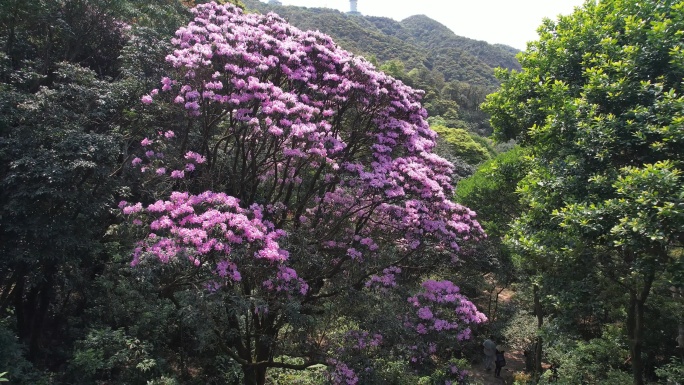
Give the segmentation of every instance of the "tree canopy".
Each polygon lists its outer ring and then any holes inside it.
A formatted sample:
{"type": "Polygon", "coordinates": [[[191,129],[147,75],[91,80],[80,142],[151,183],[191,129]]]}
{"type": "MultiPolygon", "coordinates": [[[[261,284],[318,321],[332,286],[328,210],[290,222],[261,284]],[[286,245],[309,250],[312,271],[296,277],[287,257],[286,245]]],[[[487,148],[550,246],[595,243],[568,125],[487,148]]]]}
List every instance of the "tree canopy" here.
{"type": "Polygon", "coordinates": [[[557,266],[589,263],[606,279],[624,290],[625,319],[635,385],[643,383],[644,314],[648,297],[656,283],[682,285],[667,279],[671,267],[680,265],[682,241],[684,184],[681,177],[684,105],[682,56],[684,5],[677,1],[608,0],[597,3],[589,2],[569,16],[562,16],[556,21],[547,20],[539,30],[540,38],[518,57],[523,67],[521,72],[499,72],[503,82],[501,90],[488,97],[485,107],[491,113],[496,135],[500,138],[516,138],[531,151],[534,169],[519,183],[522,199],[527,209],[515,224],[510,240],[521,253],[554,260],[557,266]]]}
{"type": "Polygon", "coordinates": [[[396,279],[405,282],[397,302],[406,301],[406,288],[416,287],[404,314],[404,343],[392,345],[414,360],[431,361],[430,352],[442,345],[469,338],[470,326],[486,319],[451,281],[442,280],[419,281],[435,267],[456,261],[461,244],[484,235],[471,210],[450,201],[452,165],[432,152],[436,135],[428,126],[419,93],[377,70],[368,62],[341,49],[325,34],[301,31],[274,14],[245,14],[234,6],[211,4],[194,7],[194,21],[176,31],[175,50],[165,58],[175,70],[140,101],[150,110],[166,103],[188,117],[177,129],[157,125],[150,127],[130,165],[151,180],[166,181],[174,192],[154,202],[119,204],[141,236],[132,265],[154,259],[182,268],[169,290],[196,294],[209,290],[208,297],[192,307],[209,322],[221,351],[242,366],[245,384],[265,384],[267,368],[301,369],[320,363],[331,365],[330,379],[335,383],[353,383],[351,378],[374,375],[358,366],[360,351],[348,362],[332,347],[350,334],[368,336],[373,346],[380,347],[386,325],[374,321],[367,311],[361,319],[351,313],[339,314],[334,305],[358,296],[370,300],[377,289],[390,296],[396,279]],[[334,336],[329,328],[342,322],[354,325],[345,335],[334,336]],[[233,303],[227,312],[214,310],[214,303],[233,303]],[[283,355],[304,360],[297,364],[278,361],[283,355]]]}

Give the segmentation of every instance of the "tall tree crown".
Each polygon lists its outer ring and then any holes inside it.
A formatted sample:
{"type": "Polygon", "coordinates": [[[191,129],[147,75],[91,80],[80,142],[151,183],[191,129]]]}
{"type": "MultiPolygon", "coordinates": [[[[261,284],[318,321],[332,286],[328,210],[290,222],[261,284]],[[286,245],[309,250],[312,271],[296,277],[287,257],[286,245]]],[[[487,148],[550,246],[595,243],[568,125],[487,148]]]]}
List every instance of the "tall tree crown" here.
{"type": "MultiPolygon", "coordinates": [[[[288,345],[278,341],[278,331],[299,317],[335,312],[332,302],[351,295],[370,298],[375,290],[390,290],[396,276],[426,293],[413,297],[413,307],[400,295],[405,314],[404,327],[417,338],[434,339],[441,331],[460,341],[470,336],[469,324],[481,323],[485,318],[450,281],[436,281],[418,288],[422,276],[435,266],[456,261],[461,243],[484,236],[473,211],[451,201],[453,165],[433,153],[436,135],[427,124],[420,93],[375,69],[370,63],[341,49],[325,34],[298,30],[276,15],[246,14],[234,6],[209,3],[194,8],[194,21],[176,31],[175,50],[165,58],[175,72],[141,100],[147,110],[167,108],[185,123],[173,129],[159,125],[140,141],[140,155],[130,163],[145,176],[177,191],[150,204],[121,202],[121,209],[133,219],[143,238],[135,252],[134,264],[156,259],[177,265],[189,262],[188,269],[217,295],[228,295],[245,303],[245,317],[226,321],[220,328],[233,329],[242,322],[252,322],[251,327],[270,338],[254,351],[249,350],[255,334],[246,332],[224,350],[260,382],[275,353],[302,356],[313,364],[332,353],[328,343],[314,345],[316,328],[293,330],[288,345]],[[302,309],[299,315],[292,314],[293,301],[302,309]]],[[[431,346],[411,355],[429,357],[437,342],[431,346]]],[[[327,362],[345,373],[343,361],[327,362]]],[[[370,319],[366,313],[357,323],[366,324],[370,319]]],[[[352,317],[340,314],[338,320],[352,317]]]]}

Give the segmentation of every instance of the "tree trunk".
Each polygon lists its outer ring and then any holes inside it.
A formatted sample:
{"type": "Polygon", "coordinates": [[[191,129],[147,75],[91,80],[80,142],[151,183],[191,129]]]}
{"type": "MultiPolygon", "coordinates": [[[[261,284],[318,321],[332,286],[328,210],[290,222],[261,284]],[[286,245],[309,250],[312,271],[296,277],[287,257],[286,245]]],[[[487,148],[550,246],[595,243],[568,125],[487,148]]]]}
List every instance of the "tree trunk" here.
{"type": "Polygon", "coordinates": [[[266,385],[266,377],[267,367],[263,365],[249,365],[243,365],[242,369],[244,374],[243,385],[266,385]]]}
{"type": "MultiPolygon", "coordinates": [[[[684,321],[680,320],[678,327],[678,334],[676,339],[677,345],[680,350],[684,349],[684,321]]],[[[673,290],[673,298],[681,304],[683,295],[684,293],[684,289],[672,287],[671,290],[673,290]]]]}
{"type": "Polygon", "coordinates": [[[243,379],[243,385],[258,385],[256,374],[253,369],[254,369],[253,366],[244,366],[242,367],[244,376],[243,379]]]}
{"type": "Polygon", "coordinates": [[[641,358],[642,346],[643,320],[643,306],[638,299],[636,293],[630,293],[630,301],[628,310],[627,329],[630,348],[631,363],[633,375],[633,385],[643,385],[643,362],[641,358]]]}
{"type": "Polygon", "coordinates": [[[633,375],[633,385],[644,385],[644,363],[641,356],[643,347],[644,319],[645,303],[650,291],[654,278],[654,273],[652,272],[644,276],[644,287],[639,291],[635,290],[630,293],[630,299],[627,318],[627,330],[630,347],[631,363],[633,375]]]}
{"type": "MultiPolygon", "coordinates": [[[[268,367],[265,363],[269,362],[272,358],[273,350],[273,346],[271,342],[275,339],[276,329],[273,325],[275,321],[275,316],[271,315],[261,316],[253,309],[251,309],[250,320],[251,329],[256,336],[248,346],[254,346],[254,362],[252,363],[243,365],[244,380],[243,385],[266,385],[266,374],[268,367]]],[[[246,358],[252,360],[251,356],[246,358]]],[[[246,338],[250,338],[247,334],[246,338]]]]}
{"type": "Polygon", "coordinates": [[[538,334],[536,338],[534,356],[534,371],[536,376],[540,376],[542,373],[542,355],[543,353],[542,338],[539,334],[540,330],[543,325],[543,311],[540,299],[539,292],[539,287],[537,284],[533,284],[534,304],[534,311],[537,318],[537,328],[538,334]]]}
{"type": "Polygon", "coordinates": [[[31,357],[36,358],[42,349],[43,343],[43,337],[45,321],[48,316],[50,308],[53,290],[54,280],[54,275],[55,267],[51,263],[49,268],[45,271],[50,271],[45,278],[45,282],[41,286],[36,311],[31,322],[31,338],[29,346],[29,353],[31,357]]]}

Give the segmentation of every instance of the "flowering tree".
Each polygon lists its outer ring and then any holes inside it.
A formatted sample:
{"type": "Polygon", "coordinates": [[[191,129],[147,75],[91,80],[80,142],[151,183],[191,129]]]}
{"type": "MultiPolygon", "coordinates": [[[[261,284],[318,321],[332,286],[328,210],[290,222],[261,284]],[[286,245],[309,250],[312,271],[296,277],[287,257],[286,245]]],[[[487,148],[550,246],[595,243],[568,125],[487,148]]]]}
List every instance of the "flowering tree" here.
{"type": "MultiPolygon", "coordinates": [[[[144,236],[135,249],[133,265],[153,260],[186,266],[188,273],[174,282],[174,288],[201,287],[207,300],[231,304],[222,311],[206,311],[221,350],[242,366],[245,384],[264,384],[268,367],[302,369],[317,363],[330,364],[332,382],[353,384],[358,381],[354,366],[335,359],[335,336],[325,331],[344,317],[330,303],[353,292],[384,290],[390,296],[397,281],[413,283],[439,262],[455,262],[460,243],[484,235],[471,210],[450,201],[452,165],[433,153],[435,134],[428,126],[419,93],[374,69],[371,64],[341,49],[322,33],[299,31],[276,15],[243,14],[238,8],[210,3],[194,8],[194,21],[177,31],[173,44],[177,47],[166,59],[177,71],[141,100],[150,109],[169,102],[188,115],[181,128],[158,127],[140,142],[141,153],[131,164],[160,185],[176,191],[152,204],[122,202],[120,207],[144,236]],[[300,357],[297,364],[278,360],[278,356],[300,357]],[[314,320],[325,317],[336,320],[324,326],[314,320]]],[[[417,294],[405,308],[424,322],[403,322],[416,338],[439,331],[466,338],[468,325],[485,319],[451,283],[433,282],[422,289],[433,294],[417,294]],[[434,310],[428,318],[430,300],[451,309],[434,310]]],[[[355,319],[358,334],[380,336],[355,319]]],[[[382,337],[373,337],[373,344],[382,345],[382,337]]]]}

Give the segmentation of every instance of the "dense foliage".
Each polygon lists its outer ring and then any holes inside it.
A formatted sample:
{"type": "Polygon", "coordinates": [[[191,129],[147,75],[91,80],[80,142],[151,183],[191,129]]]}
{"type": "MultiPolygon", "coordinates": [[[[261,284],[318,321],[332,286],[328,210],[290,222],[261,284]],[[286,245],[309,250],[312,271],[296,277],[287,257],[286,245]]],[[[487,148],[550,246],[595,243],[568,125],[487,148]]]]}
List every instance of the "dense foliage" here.
{"type": "Polygon", "coordinates": [[[119,187],[110,174],[118,167],[120,150],[114,129],[127,96],[104,78],[117,76],[116,59],[125,43],[125,26],[110,15],[121,10],[116,3],[109,8],[90,8],[86,4],[74,3],[67,7],[51,2],[2,2],[2,47],[0,70],[1,107],[0,130],[0,219],[0,252],[4,256],[0,262],[2,293],[0,307],[4,312],[11,308],[16,320],[17,335],[28,349],[27,357],[38,363],[44,358],[42,347],[49,341],[63,339],[64,318],[56,321],[53,306],[59,304],[70,311],[82,304],[81,299],[70,294],[80,292],[83,278],[90,276],[105,252],[102,238],[112,217],[111,205],[119,187]],[[92,39],[83,41],[77,37],[92,33],[92,39]],[[51,24],[41,23],[47,17],[51,24]]]}
{"type": "MultiPolygon", "coordinates": [[[[50,371],[64,372],[76,340],[83,337],[88,320],[83,314],[94,288],[93,281],[111,261],[115,243],[107,236],[110,225],[116,222],[116,199],[129,189],[119,177],[126,132],[120,127],[131,122],[127,110],[138,104],[138,96],[145,86],[145,77],[129,76],[132,68],[118,59],[134,61],[136,52],[130,41],[130,25],[124,22],[137,15],[141,28],[154,25],[161,34],[169,24],[185,18],[183,5],[170,3],[163,9],[150,2],[102,1],[31,1],[2,1],[0,6],[0,155],[0,318],[1,349],[0,362],[12,383],[40,384],[50,382],[50,371]]],[[[150,62],[157,60],[151,50],[145,55],[150,62]]],[[[154,41],[154,33],[139,38],[154,41]]]]}
{"type": "MultiPolygon", "coordinates": [[[[489,97],[486,105],[499,138],[517,138],[531,152],[532,170],[517,183],[524,209],[509,235],[510,245],[541,274],[541,284],[547,295],[557,301],[553,313],[559,326],[570,326],[570,331],[591,338],[599,338],[607,323],[620,323],[628,346],[634,384],[644,384],[644,374],[653,375],[653,368],[662,358],[675,354],[674,343],[664,349],[648,337],[658,330],[674,339],[678,334],[675,321],[668,325],[653,322],[650,313],[660,313],[650,303],[663,301],[651,295],[671,297],[681,286],[684,185],[681,174],[684,112],[682,52],[684,20],[684,5],[678,1],[607,0],[596,4],[590,2],[570,16],[560,17],[556,22],[547,20],[540,30],[540,39],[519,56],[523,68],[521,72],[499,72],[503,81],[502,89],[489,97]]],[[[681,323],[681,312],[665,316],[681,323]]]]}

